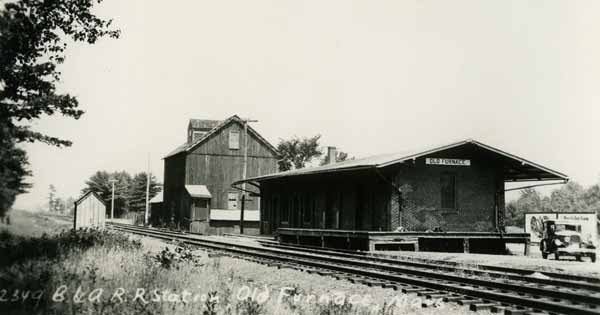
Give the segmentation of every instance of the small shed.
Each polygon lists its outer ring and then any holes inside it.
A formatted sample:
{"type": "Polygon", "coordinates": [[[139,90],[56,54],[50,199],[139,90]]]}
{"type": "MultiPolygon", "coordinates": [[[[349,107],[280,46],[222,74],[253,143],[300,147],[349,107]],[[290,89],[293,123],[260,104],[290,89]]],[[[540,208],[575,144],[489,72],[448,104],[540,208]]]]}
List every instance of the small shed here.
{"type": "Polygon", "coordinates": [[[77,229],[87,227],[104,227],[106,214],[106,206],[104,202],[96,193],[89,191],[77,200],[74,203],[74,229],[77,229]]]}

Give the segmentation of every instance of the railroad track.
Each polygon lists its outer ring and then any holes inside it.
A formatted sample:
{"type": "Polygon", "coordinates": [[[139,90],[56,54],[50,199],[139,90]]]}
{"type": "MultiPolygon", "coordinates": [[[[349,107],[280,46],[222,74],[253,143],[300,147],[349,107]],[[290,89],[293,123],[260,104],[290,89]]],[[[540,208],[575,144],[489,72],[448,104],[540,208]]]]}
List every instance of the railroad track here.
{"type": "Polygon", "coordinates": [[[390,264],[413,266],[427,268],[437,270],[442,270],[458,272],[474,275],[490,276],[510,279],[514,280],[533,279],[541,284],[554,285],[562,287],[581,288],[593,291],[600,291],[600,278],[596,278],[584,277],[570,274],[547,272],[546,271],[538,272],[534,270],[485,265],[479,265],[472,267],[465,266],[455,262],[441,261],[411,257],[392,257],[380,254],[374,255],[364,252],[359,252],[347,250],[327,249],[312,246],[280,244],[276,242],[265,242],[258,240],[262,245],[267,247],[294,250],[300,250],[306,252],[330,255],[334,255],[339,257],[356,258],[361,258],[365,260],[390,264]]]}
{"type": "MultiPolygon", "coordinates": [[[[166,240],[175,239],[227,255],[281,268],[291,268],[372,286],[379,286],[401,291],[405,293],[415,293],[428,299],[467,305],[472,311],[487,310],[509,314],[600,314],[600,285],[591,279],[582,278],[577,280],[561,279],[541,279],[525,276],[515,272],[485,271],[454,266],[368,256],[335,251],[300,248],[292,246],[269,244],[265,246],[195,237],[185,234],[154,229],[116,224],[112,224],[113,229],[166,240]]],[[[423,305],[430,306],[430,302],[423,305]]]]}

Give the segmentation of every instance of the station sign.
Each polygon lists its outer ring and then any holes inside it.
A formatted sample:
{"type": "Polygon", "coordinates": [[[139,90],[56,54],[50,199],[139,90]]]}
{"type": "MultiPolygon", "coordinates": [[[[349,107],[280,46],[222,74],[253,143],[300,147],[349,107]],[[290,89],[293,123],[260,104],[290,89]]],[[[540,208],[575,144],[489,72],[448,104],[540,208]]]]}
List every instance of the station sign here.
{"type": "Polygon", "coordinates": [[[472,162],[468,159],[461,159],[441,158],[426,158],[426,164],[432,165],[436,165],[457,166],[470,166],[472,162]]]}

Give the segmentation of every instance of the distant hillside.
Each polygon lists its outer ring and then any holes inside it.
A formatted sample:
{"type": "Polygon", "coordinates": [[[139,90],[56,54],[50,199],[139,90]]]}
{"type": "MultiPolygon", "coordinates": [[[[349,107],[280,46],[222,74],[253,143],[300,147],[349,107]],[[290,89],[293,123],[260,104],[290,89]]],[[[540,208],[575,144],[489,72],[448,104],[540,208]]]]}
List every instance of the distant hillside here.
{"type": "Polygon", "coordinates": [[[30,212],[23,210],[18,210],[14,209],[9,212],[10,221],[10,225],[5,222],[0,224],[0,231],[7,231],[12,234],[26,236],[40,236],[44,233],[51,234],[56,234],[62,230],[71,228],[73,223],[73,218],[69,216],[58,215],[45,212],[30,212]]]}

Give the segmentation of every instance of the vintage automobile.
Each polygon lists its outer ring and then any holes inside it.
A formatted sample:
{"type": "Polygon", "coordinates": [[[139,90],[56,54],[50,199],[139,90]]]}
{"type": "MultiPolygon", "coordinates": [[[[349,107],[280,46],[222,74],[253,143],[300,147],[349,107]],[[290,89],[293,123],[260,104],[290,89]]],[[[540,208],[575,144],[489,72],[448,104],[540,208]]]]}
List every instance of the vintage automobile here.
{"type": "Polygon", "coordinates": [[[542,253],[542,256],[545,260],[549,254],[554,254],[555,259],[557,260],[562,256],[572,256],[579,260],[585,256],[590,257],[592,262],[596,262],[596,247],[592,240],[583,240],[581,233],[581,226],[572,222],[557,220],[547,220],[543,222],[543,238],[540,243],[540,249],[542,253]]]}

